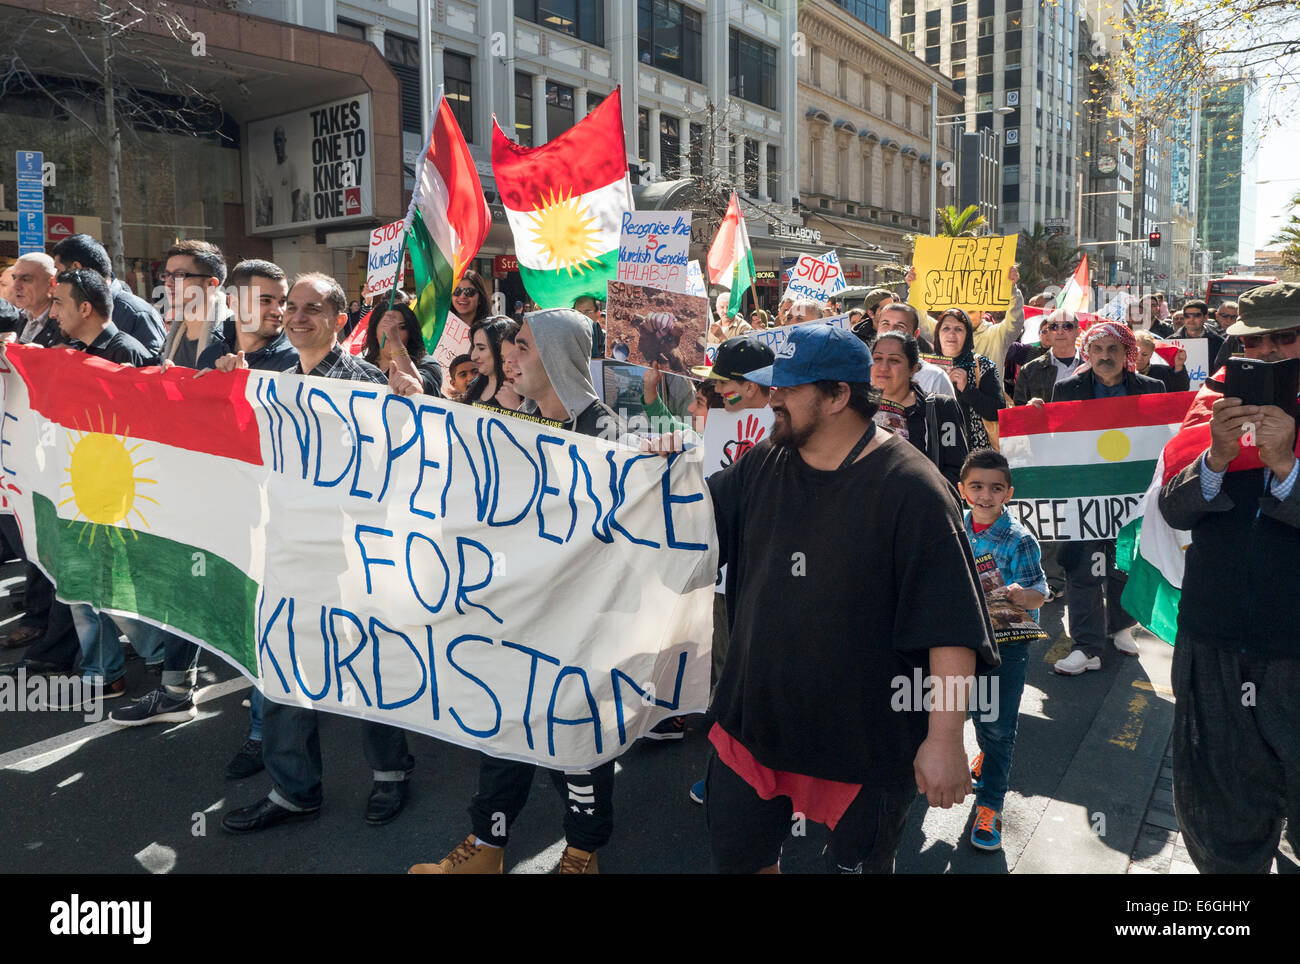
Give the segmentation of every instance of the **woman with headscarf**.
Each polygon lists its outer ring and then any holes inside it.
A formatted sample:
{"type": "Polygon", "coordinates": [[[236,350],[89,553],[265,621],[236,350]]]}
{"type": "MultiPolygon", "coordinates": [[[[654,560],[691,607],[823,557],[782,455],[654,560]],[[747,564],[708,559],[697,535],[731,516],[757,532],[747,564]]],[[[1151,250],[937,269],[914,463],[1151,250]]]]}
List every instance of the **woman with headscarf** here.
{"type": "Polygon", "coordinates": [[[991,432],[986,422],[996,425],[998,411],[1006,405],[997,369],[994,361],[973,351],[973,329],[969,316],[961,308],[949,308],[941,314],[935,326],[935,346],[941,355],[952,360],[949,376],[964,417],[971,450],[995,447],[992,440],[996,435],[996,428],[991,432]]]}

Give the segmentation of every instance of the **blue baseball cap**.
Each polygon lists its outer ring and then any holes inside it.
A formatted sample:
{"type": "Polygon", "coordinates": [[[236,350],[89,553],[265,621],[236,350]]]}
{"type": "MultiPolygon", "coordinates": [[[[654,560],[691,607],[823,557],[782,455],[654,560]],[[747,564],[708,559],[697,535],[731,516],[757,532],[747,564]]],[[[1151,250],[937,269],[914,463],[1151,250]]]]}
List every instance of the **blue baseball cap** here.
{"type": "Polygon", "coordinates": [[[752,371],[744,376],[746,380],[768,387],[790,387],[825,380],[854,383],[869,381],[872,356],[865,344],[848,330],[824,324],[804,324],[790,328],[785,343],[776,348],[774,365],[752,371]]]}

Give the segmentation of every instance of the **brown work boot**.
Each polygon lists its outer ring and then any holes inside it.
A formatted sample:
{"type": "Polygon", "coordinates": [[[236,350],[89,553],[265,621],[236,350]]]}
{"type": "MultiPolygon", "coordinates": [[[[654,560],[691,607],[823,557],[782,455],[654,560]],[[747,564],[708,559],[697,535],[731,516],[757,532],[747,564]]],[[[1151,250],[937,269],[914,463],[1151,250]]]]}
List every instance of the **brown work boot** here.
{"type": "Polygon", "coordinates": [[[596,853],[582,850],[567,844],[563,853],[558,872],[562,875],[572,875],[599,874],[596,853]]]}
{"type": "Polygon", "coordinates": [[[414,865],[408,870],[409,874],[503,874],[504,848],[475,844],[475,836],[471,834],[438,864],[428,863],[414,865]]]}

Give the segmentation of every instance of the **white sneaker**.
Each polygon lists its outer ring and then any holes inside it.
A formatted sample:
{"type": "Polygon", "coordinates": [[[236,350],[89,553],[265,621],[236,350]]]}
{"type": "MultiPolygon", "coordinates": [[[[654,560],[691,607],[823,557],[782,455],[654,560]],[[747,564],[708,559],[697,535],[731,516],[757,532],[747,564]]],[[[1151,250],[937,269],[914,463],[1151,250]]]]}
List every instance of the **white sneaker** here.
{"type": "Polygon", "coordinates": [[[1073,650],[1068,656],[1055,662],[1054,668],[1057,673],[1065,675],[1079,675],[1088,670],[1101,670],[1101,658],[1096,656],[1089,658],[1082,650],[1073,650]]]}
{"type": "Polygon", "coordinates": [[[1115,648],[1120,652],[1127,655],[1134,656],[1140,655],[1139,645],[1133,635],[1131,629],[1125,628],[1114,635],[1112,639],[1115,648]]]}

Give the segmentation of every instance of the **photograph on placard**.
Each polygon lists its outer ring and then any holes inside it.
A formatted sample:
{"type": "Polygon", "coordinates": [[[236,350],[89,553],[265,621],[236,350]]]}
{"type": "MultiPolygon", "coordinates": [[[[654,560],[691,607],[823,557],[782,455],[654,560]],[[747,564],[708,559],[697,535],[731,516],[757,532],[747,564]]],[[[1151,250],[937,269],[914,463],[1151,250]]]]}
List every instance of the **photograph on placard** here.
{"type": "Polygon", "coordinates": [[[692,367],[704,364],[709,299],[663,290],[613,281],[608,284],[607,299],[606,358],[648,367],[658,362],[665,371],[685,375],[692,367]]]}

